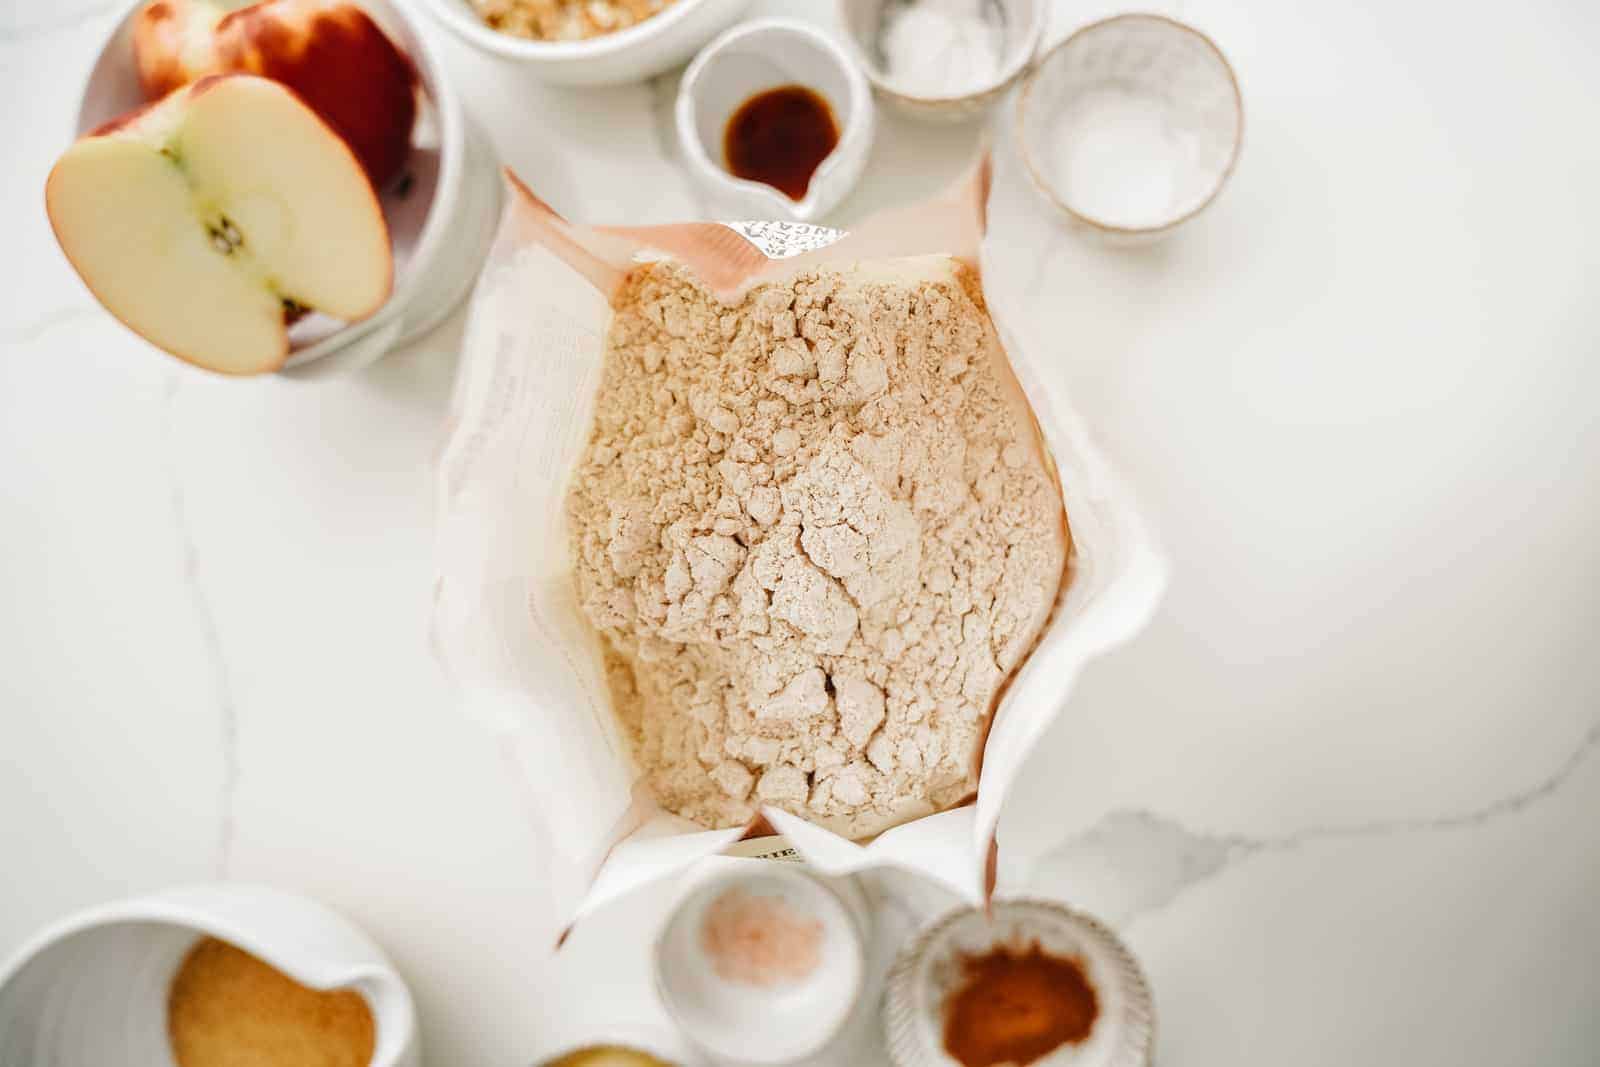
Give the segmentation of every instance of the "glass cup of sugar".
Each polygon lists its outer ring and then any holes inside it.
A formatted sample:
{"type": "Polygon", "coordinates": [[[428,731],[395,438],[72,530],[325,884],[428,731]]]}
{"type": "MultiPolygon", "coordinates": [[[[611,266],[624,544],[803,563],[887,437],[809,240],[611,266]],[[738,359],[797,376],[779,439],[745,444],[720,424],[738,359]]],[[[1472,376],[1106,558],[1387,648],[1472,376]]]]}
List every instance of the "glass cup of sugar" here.
{"type": "Polygon", "coordinates": [[[1237,80],[1226,58],[1210,39],[1193,28],[1161,15],[1120,15],[1084,26],[1046,53],[1029,76],[1018,98],[1017,141],[1024,167],[1043,196],[1070,219],[1115,242],[1135,243],[1163,235],[1197,214],[1216,198],[1235,166],[1242,145],[1243,107],[1237,80]]]}

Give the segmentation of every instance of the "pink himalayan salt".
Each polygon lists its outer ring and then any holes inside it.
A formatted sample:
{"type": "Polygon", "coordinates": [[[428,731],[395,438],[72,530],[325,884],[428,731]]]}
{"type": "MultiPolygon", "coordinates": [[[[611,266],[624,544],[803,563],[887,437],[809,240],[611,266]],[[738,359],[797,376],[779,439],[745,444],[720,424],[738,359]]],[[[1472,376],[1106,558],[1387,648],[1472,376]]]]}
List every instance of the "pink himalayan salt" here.
{"type": "Polygon", "coordinates": [[[798,982],[809,976],[819,966],[824,929],[822,921],[796,910],[780,897],[753,894],[736,887],[725,890],[708,906],[701,931],[701,946],[718,977],[731,983],[766,988],[798,982]]]}

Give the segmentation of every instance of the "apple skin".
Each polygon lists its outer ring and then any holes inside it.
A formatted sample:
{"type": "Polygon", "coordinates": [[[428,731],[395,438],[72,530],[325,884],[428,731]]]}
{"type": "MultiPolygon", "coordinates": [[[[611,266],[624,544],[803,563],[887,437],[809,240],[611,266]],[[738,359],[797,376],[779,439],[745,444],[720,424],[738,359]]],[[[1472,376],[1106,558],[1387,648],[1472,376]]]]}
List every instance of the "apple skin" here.
{"type": "Polygon", "coordinates": [[[151,0],[136,14],[133,26],[134,59],[142,90],[147,101],[158,101],[183,86],[222,69],[215,42],[216,27],[225,14],[224,9],[205,0],[151,0]]]}
{"type": "Polygon", "coordinates": [[[408,156],[417,113],[415,67],[369,16],[349,0],[266,0],[228,13],[209,0],[151,0],[136,16],[133,32],[135,61],[146,99],[158,99],[178,87],[210,74],[247,73],[270,78],[290,87],[347,141],[376,187],[383,188],[399,174],[408,156]]]}

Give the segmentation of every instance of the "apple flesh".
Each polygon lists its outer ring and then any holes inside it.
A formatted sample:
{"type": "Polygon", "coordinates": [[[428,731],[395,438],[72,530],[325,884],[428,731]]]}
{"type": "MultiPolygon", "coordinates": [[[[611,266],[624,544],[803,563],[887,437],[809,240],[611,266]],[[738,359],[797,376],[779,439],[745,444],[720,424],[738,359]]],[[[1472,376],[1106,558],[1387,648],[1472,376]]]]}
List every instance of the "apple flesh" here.
{"type": "Polygon", "coordinates": [[[135,64],[147,99],[159,99],[178,87],[215,73],[248,73],[269,77],[290,87],[350,144],[376,186],[383,187],[401,171],[408,156],[417,111],[415,71],[407,57],[366,13],[348,0],[265,0],[231,12],[208,0],[150,0],[136,16],[133,31],[135,64]]]}
{"type": "Polygon", "coordinates": [[[198,366],[233,375],[267,372],[281,367],[289,354],[288,321],[309,308],[352,322],[368,316],[384,303],[392,287],[392,258],[387,228],[370,182],[346,143],[282,84],[247,74],[204,78],[147,107],[109,123],[78,141],[57,161],[46,182],[46,206],[53,230],[67,258],[99,301],[130,328],[166,351],[198,366]]]}

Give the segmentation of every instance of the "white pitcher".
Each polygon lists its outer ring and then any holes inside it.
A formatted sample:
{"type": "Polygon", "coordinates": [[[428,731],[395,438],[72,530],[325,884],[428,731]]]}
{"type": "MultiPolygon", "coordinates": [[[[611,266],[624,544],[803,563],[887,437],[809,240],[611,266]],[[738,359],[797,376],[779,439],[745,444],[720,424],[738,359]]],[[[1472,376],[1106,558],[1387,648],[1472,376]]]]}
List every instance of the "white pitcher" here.
{"type": "Polygon", "coordinates": [[[156,895],[100,906],[60,921],[34,937],[0,968],[0,1064],[34,1067],[174,1067],[167,1026],[168,992],[174,975],[194,943],[208,936],[234,944],[311,989],[354,991],[363,997],[373,1013],[376,1041],[371,1067],[417,1067],[420,1061],[415,1012],[410,992],[381,950],[350,922],[315,901],[263,887],[232,884],[213,884],[169,890],[156,895]]]}

